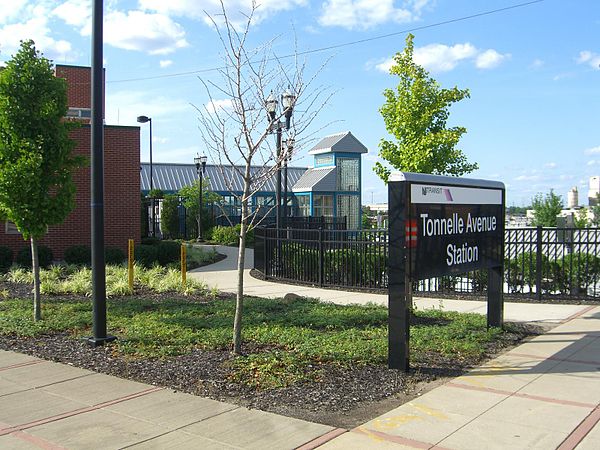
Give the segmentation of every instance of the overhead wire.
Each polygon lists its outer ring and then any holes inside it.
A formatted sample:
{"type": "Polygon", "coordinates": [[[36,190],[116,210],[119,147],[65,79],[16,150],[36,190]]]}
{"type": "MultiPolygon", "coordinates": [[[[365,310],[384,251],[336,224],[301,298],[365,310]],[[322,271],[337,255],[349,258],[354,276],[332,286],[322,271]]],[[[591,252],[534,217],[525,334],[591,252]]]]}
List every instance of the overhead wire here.
{"type": "MultiPolygon", "coordinates": [[[[269,60],[280,60],[300,56],[322,52],[387,38],[450,24],[468,20],[528,6],[539,3],[545,2],[547,0],[532,0],[529,1],[469,15],[437,22],[431,24],[414,27],[391,33],[371,37],[317,48],[277,57],[270,58],[269,60]]],[[[108,84],[117,83],[121,83],[159,79],[194,75],[226,69],[222,66],[161,75],[106,81],[108,84]]]]}

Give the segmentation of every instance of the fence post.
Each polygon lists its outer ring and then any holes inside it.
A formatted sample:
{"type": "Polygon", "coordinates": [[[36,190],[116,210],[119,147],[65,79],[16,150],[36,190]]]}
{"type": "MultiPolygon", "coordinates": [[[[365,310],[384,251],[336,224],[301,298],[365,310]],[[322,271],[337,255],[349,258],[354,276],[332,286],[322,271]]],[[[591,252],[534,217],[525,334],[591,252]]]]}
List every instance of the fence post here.
{"type": "Polygon", "coordinates": [[[323,233],[323,228],[319,226],[318,234],[319,256],[319,265],[318,269],[319,271],[318,276],[319,286],[323,288],[324,276],[324,256],[323,233]]]}
{"type": "Polygon", "coordinates": [[[537,226],[536,231],[536,299],[541,300],[542,298],[542,236],[542,226],[537,226]]]}

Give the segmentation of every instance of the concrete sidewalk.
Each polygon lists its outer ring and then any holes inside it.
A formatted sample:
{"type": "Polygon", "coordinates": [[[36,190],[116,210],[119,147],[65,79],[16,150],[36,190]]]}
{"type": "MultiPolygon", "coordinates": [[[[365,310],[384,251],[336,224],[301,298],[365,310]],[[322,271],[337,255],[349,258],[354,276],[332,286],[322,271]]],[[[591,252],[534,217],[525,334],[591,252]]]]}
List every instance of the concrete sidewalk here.
{"type": "MultiPolygon", "coordinates": [[[[388,299],[387,294],[379,294],[364,292],[351,292],[329,289],[325,289],[264,281],[252,277],[249,272],[253,265],[253,250],[248,248],[246,255],[244,278],[244,291],[246,295],[267,298],[279,298],[291,293],[306,297],[315,298],[338,304],[365,304],[370,303],[387,305],[388,299]]],[[[525,322],[544,324],[556,324],[582,311],[586,307],[579,305],[570,305],[515,303],[506,302],[504,308],[504,317],[506,321],[525,322]]],[[[238,251],[237,247],[215,246],[203,246],[214,249],[227,257],[218,263],[206,266],[190,271],[189,276],[223,292],[235,293],[237,289],[237,259],[238,251]]],[[[438,299],[426,297],[414,297],[414,304],[417,309],[442,309],[452,311],[486,314],[487,310],[487,302],[467,300],[438,299]]]]}
{"type": "Polygon", "coordinates": [[[457,378],[323,445],[321,449],[398,449],[402,448],[479,450],[484,449],[566,449],[596,450],[600,448],[600,330],[600,307],[590,307],[579,316],[571,319],[547,333],[521,345],[463,376],[457,378]]]}

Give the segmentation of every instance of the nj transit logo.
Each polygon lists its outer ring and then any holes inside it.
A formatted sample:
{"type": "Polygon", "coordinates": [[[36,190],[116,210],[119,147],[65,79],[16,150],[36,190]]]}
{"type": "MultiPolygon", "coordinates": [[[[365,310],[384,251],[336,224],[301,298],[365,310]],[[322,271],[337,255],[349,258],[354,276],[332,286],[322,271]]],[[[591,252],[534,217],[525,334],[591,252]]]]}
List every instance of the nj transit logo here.
{"type": "Polygon", "coordinates": [[[454,200],[450,190],[451,189],[438,187],[428,186],[423,186],[422,189],[422,195],[425,196],[432,194],[436,194],[439,195],[443,193],[445,197],[446,201],[450,202],[454,200]]]}

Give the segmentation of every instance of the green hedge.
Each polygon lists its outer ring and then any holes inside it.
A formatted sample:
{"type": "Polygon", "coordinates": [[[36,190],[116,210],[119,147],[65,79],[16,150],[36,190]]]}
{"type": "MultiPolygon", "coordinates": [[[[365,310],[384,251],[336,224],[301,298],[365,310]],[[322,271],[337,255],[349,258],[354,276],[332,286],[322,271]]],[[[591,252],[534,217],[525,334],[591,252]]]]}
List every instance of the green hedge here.
{"type": "Polygon", "coordinates": [[[157,249],[157,260],[160,265],[165,266],[171,263],[176,263],[180,261],[181,255],[181,243],[174,241],[163,241],[158,244],[157,249]]]}
{"type": "MultiPolygon", "coordinates": [[[[218,244],[225,245],[238,245],[239,239],[239,235],[241,231],[241,226],[242,225],[238,224],[234,226],[216,226],[211,229],[209,233],[210,238],[211,242],[218,244]]],[[[249,230],[246,236],[246,244],[249,245],[254,243],[254,230],[249,230]]]]}
{"type": "Polygon", "coordinates": [[[600,258],[592,254],[581,252],[566,255],[555,263],[554,287],[562,293],[573,293],[575,294],[600,281],[600,258]]]}
{"type": "MultiPolygon", "coordinates": [[[[32,264],[31,247],[27,246],[20,249],[17,253],[15,258],[15,262],[21,266],[28,268],[32,268],[32,264]]],[[[38,258],[40,267],[45,268],[49,267],[52,263],[53,259],[53,254],[50,248],[44,245],[38,245],[38,258]]]]}
{"type": "Polygon", "coordinates": [[[135,262],[139,264],[144,267],[151,267],[158,262],[158,246],[156,245],[141,244],[135,246],[134,252],[134,256],[135,262]]]}
{"type": "Polygon", "coordinates": [[[123,263],[127,258],[127,256],[124,251],[119,248],[115,247],[105,247],[105,263],[108,265],[119,265],[123,263]]]}
{"type": "Polygon", "coordinates": [[[67,248],[64,253],[64,261],[68,264],[80,265],[91,266],[91,250],[90,246],[84,245],[75,245],[67,248]]]}
{"type": "Polygon", "coordinates": [[[9,248],[4,246],[0,246],[0,273],[5,272],[9,270],[13,262],[13,251],[9,248]]]}

